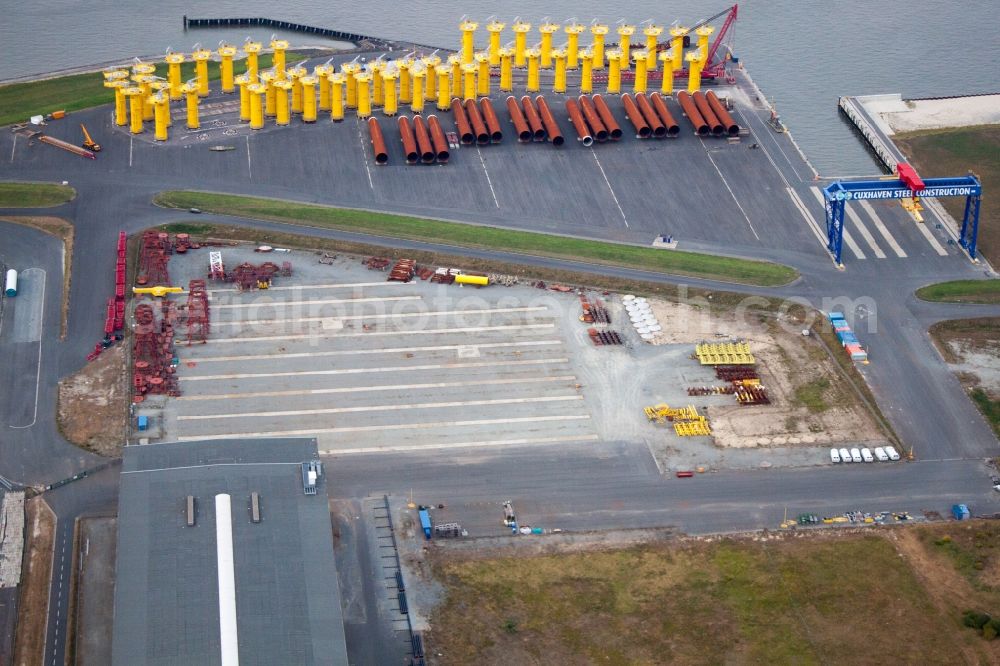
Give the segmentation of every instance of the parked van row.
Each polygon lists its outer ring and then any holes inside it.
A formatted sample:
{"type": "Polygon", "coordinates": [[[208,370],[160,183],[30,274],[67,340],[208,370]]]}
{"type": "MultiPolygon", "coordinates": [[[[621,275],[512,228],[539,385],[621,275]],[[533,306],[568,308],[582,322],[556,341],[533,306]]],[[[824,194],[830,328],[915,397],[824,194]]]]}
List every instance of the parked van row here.
{"type": "Polygon", "coordinates": [[[830,448],[830,458],[832,463],[869,463],[877,461],[882,462],[893,461],[897,461],[901,458],[893,446],[887,446],[883,447],[877,447],[873,450],[866,448],[830,448]]]}

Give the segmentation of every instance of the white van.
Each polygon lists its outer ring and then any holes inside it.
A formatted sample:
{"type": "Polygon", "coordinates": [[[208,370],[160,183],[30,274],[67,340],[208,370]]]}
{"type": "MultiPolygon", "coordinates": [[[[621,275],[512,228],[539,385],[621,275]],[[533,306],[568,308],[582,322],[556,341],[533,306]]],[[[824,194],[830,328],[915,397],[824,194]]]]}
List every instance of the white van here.
{"type": "Polygon", "coordinates": [[[873,462],[874,458],[870,449],[868,448],[861,448],[861,454],[864,462],[869,463],[873,462]]]}
{"type": "Polygon", "coordinates": [[[896,450],[891,446],[886,446],[885,451],[891,461],[899,461],[900,457],[896,450]]]}
{"type": "Polygon", "coordinates": [[[888,455],[883,447],[876,447],[874,451],[875,456],[877,460],[881,462],[888,461],[889,459],[888,455]]]}
{"type": "Polygon", "coordinates": [[[840,456],[839,452],[837,448],[831,448],[830,453],[831,463],[841,463],[842,460],[840,456]]]}
{"type": "Polygon", "coordinates": [[[855,448],[850,449],[850,454],[852,462],[857,463],[861,463],[863,460],[859,448],[855,448]]]}
{"type": "Polygon", "coordinates": [[[843,463],[848,463],[852,462],[849,450],[845,448],[839,448],[839,454],[841,459],[843,463]]]}

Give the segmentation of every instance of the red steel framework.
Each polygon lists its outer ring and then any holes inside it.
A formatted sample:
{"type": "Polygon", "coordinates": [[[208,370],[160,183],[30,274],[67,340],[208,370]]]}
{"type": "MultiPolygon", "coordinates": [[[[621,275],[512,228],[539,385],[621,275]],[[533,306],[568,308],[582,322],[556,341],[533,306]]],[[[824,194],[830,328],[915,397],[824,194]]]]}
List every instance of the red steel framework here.
{"type": "Polygon", "coordinates": [[[169,275],[167,266],[172,249],[169,234],[150,230],[143,233],[141,243],[138,274],[136,282],[141,285],[169,285],[169,275]]]}
{"type": "Polygon", "coordinates": [[[186,316],[187,344],[190,345],[194,342],[205,343],[210,331],[209,306],[205,279],[190,280],[189,285],[186,316]]]}

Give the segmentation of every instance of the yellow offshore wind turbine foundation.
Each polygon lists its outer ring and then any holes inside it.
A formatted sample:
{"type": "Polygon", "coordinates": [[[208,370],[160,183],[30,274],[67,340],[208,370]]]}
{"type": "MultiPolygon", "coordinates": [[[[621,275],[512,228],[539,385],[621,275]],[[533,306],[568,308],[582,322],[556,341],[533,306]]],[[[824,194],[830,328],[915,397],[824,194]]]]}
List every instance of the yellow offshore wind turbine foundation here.
{"type": "Polygon", "coordinates": [[[684,38],[690,30],[686,27],[680,26],[675,26],[669,30],[671,37],[671,50],[674,56],[673,63],[673,70],[679,70],[683,68],[684,48],[684,38]]]}
{"type": "Polygon", "coordinates": [[[660,52],[659,59],[662,63],[662,68],[661,87],[660,92],[665,95],[670,95],[673,93],[674,69],[674,54],[670,51],[660,52]]]}
{"type": "Polygon", "coordinates": [[[556,49],[551,52],[554,64],[554,78],[553,93],[565,93],[567,86],[567,54],[565,50],[561,49],[556,49]]]}
{"type": "Polygon", "coordinates": [[[266,95],[266,86],[262,83],[251,83],[247,86],[250,102],[250,129],[257,130],[264,128],[264,99],[266,95]]]}
{"type": "Polygon", "coordinates": [[[355,62],[342,63],[341,69],[345,79],[346,107],[349,109],[356,109],[358,105],[358,100],[357,85],[355,77],[361,70],[361,65],[355,62]]]}
{"type": "Polygon", "coordinates": [[[540,53],[540,67],[543,69],[551,69],[553,66],[552,54],[553,44],[553,34],[560,29],[560,25],[545,21],[539,28],[541,36],[540,53]]]}
{"type": "Polygon", "coordinates": [[[636,29],[634,25],[624,24],[617,27],[617,33],[619,37],[619,49],[621,52],[621,58],[627,69],[628,64],[631,60],[630,48],[631,44],[631,38],[636,29]]]}
{"type": "Polygon", "coordinates": [[[149,99],[151,95],[151,85],[154,80],[154,76],[147,74],[132,75],[133,80],[143,92],[142,99],[141,115],[144,121],[153,119],[153,107],[149,99]]]}
{"type": "Polygon", "coordinates": [[[450,55],[447,60],[448,64],[451,68],[451,97],[461,97],[463,86],[463,74],[461,58],[457,55],[450,55]]]}
{"type": "Polygon", "coordinates": [[[491,83],[489,57],[487,53],[476,53],[475,59],[477,64],[477,94],[481,97],[488,97],[490,94],[491,83]]]}
{"type": "Polygon", "coordinates": [[[379,60],[367,64],[367,70],[372,78],[371,88],[372,92],[373,107],[383,107],[384,103],[384,82],[381,75],[384,68],[384,63],[379,60]]]}
{"type": "Polygon", "coordinates": [[[137,86],[130,86],[124,90],[124,95],[128,98],[129,104],[129,118],[130,132],[133,134],[141,134],[143,130],[143,90],[137,86]]]}
{"type": "Polygon", "coordinates": [[[289,47],[289,41],[277,39],[270,42],[270,46],[273,50],[272,64],[275,74],[276,80],[284,80],[286,77],[286,52],[289,47]]]}
{"type": "Polygon", "coordinates": [[[715,29],[712,25],[704,25],[694,30],[698,38],[697,45],[700,52],[702,61],[707,62],[709,47],[709,40],[715,29]]]}
{"type": "Polygon", "coordinates": [[[437,94],[437,78],[436,68],[441,64],[441,60],[440,56],[434,54],[421,59],[427,73],[425,83],[425,100],[428,102],[435,102],[437,94]]]}
{"type": "Polygon", "coordinates": [[[200,128],[199,107],[199,85],[195,82],[188,82],[182,86],[181,91],[184,95],[186,99],[186,127],[190,130],[196,130],[200,128]]]}
{"type": "Polygon", "coordinates": [[[567,56],[566,65],[568,70],[575,70],[579,68],[579,37],[585,28],[582,24],[574,22],[565,26],[564,31],[567,37],[566,46],[566,52],[567,56]]]}
{"type": "Polygon", "coordinates": [[[243,46],[243,50],[246,54],[246,73],[251,83],[259,83],[259,54],[262,48],[262,42],[246,41],[243,46]]]}
{"type": "Polygon", "coordinates": [[[635,65],[633,88],[635,93],[643,93],[647,92],[648,70],[647,71],[648,56],[647,52],[643,50],[638,50],[633,53],[635,65]]]}
{"type": "Polygon", "coordinates": [[[451,105],[451,84],[450,79],[451,71],[451,67],[447,65],[438,65],[435,69],[437,80],[437,109],[440,111],[447,111],[451,105]]]}
{"type": "MultiPolygon", "coordinates": [[[[162,92],[169,98],[169,94],[170,86],[169,82],[158,78],[150,83],[152,92],[150,101],[154,110],[154,121],[155,123],[156,104],[155,97],[162,92]]],[[[166,119],[166,123],[168,127],[172,125],[172,120],[168,113],[166,119]]]]}
{"type": "Polygon", "coordinates": [[[693,93],[699,91],[701,86],[701,75],[704,64],[704,60],[701,54],[700,50],[693,50],[687,53],[686,59],[689,65],[688,70],[688,92],[693,93]]]}
{"type": "MultiPolygon", "coordinates": [[[[411,58],[405,57],[397,62],[397,66],[399,73],[399,99],[401,103],[410,103],[412,100],[412,79],[410,70],[415,61],[411,58]]],[[[458,61],[460,56],[450,56],[458,61]]]]}
{"type": "Polygon", "coordinates": [[[601,70],[604,68],[605,56],[605,40],[609,30],[609,26],[605,24],[593,24],[590,28],[593,40],[591,49],[592,53],[593,67],[594,70],[601,70]]]}
{"type": "Polygon", "coordinates": [[[321,112],[330,110],[330,87],[329,76],[334,72],[334,68],[331,64],[327,63],[326,64],[316,65],[313,70],[313,75],[318,79],[318,96],[319,94],[318,108],[321,112]]]}
{"type": "Polygon", "coordinates": [[[343,121],[345,112],[344,91],[346,80],[346,75],[341,72],[335,72],[329,76],[330,88],[330,113],[331,121],[338,122],[343,121]]]}
{"type": "Polygon", "coordinates": [[[314,123],[317,118],[316,86],[319,80],[314,76],[308,74],[299,79],[302,93],[302,121],[306,123],[314,123]]]}
{"type": "Polygon", "coordinates": [[[527,48],[526,44],[527,38],[527,34],[531,29],[531,24],[516,19],[512,27],[515,34],[515,41],[514,66],[518,68],[525,68],[527,65],[526,52],[527,48]]]}
{"type": "Polygon", "coordinates": [[[513,92],[513,61],[514,51],[510,48],[500,48],[500,82],[499,87],[501,92],[513,92]]]}
{"type": "Polygon", "coordinates": [[[621,91],[621,52],[616,49],[607,50],[608,68],[607,94],[619,94],[621,91]]]}
{"type": "Polygon", "coordinates": [[[114,121],[117,126],[126,126],[128,123],[127,99],[124,92],[129,85],[128,79],[129,75],[127,71],[121,70],[115,70],[104,73],[104,87],[114,90],[115,100],[115,108],[114,121]]]}
{"type": "Polygon", "coordinates": [[[526,91],[530,93],[535,92],[539,92],[540,88],[540,50],[536,48],[530,48],[525,53],[527,61],[527,74],[526,91]]]}
{"type": "Polygon", "coordinates": [[[210,91],[209,87],[208,68],[208,61],[212,56],[212,52],[206,49],[198,49],[193,52],[192,57],[195,62],[196,68],[197,94],[201,97],[207,97],[210,91]]]}
{"type": "Polygon", "coordinates": [[[396,116],[398,109],[398,103],[397,86],[398,72],[394,67],[386,66],[381,73],[383,92],[383,103],[382,107],[384,115],[389,116],[396,116]]]}
{"type": "Polygon", "coordinates": [[[424,90],[428,72],[422,64],[417,64],[411,69],[412,85],[412,92],[411,111],[416,114],[422,114],[426,99],[424,90]]]}
{"type": "Polygon", "coordinates": [[[251,107],[250,94],[248,90],[250,83],[250,78],[246,72],[235,77],[234,81],[239,91],[240,105],[240,122],[249,122],[251,119],[251,107]]]}
{"type": "Polygon", "coordinates": [[[265,94],[263,112],[265,117],[274,117],[276,113],[274,84],[276,80],[275,72],[269,70],[260,73],[260,81],[265,87],[265,94]]]}
{"type": "Polygon", "coordinates": [[[500,65],[501,34],[507,24],[497,20],[491,20],[486,27],[489,34],[489,61],[491,66],[495,67],[500,65]]]}
{"type": "Polygon", "coordinates": [[[593,80],[592,76],[594,63],[593,53],[588,47],[579,52],[581,67],[581,76],[580,89],[581,93],[590,94],[593,92],[593,80]]]}
{"type": "Polygon", "coordinates": [[[166,141],[168,138],[168,127],[170,123],[169,90],[161,90],[153,97],[154,111],[154,138],[158,141],[166,141]]]}
{"type": "Polygon", "coordinates": [[[303,92],[301,82],[301,78],[309,74],[304,66],[299,65],[286,70],[286,79],[292,83],[291,94],[291,112],[301,114],[303,109],[303,92]]]}
{"type": "Polygon", "coordinates": [[[463,89],[462,98],[464,102],[476,98],[476,75],[478,68],[474,63],[468,63],[461,66],[463,77],[463,89]]]}
{"type": "Polygon", "coordinates": [[[168,53],[165,58],[168,68],[168,80],[170,84],[170,98],[177,101],[183,97],[180,89],[183,84],[181,70],[181,66],[185,59],[185,55],[181,53],[168,53]]]}
{"type": "Polygon", "coordinates": [[[371,98],[370,91],[371,75],[365,71],[360,71],[354,75],[355,84],[356,106],[358,118],[365,119],[371,116],[371,98]]]}
{"type": "Polygon", "coordinates": [[[461,60],[462,64],[472,63],[474,56],[474,46],[475,32],[478,28],[478,23],[470,20],[464,20],[459,25],[462,35],[462,41],[461,60]]]}
{"type": "Polygon", "coordinates": [[[221,92],[228,94],[235,92],[234,71],[233,60],[237,52],[236,47],[226,44],[219,46],[218,53],[221,60],[220,68],[221,88],[221,92]]]}
{"type": "Polygon", "coordinates": [[[657,67],[657,54],[658,40],[664,29],[663,27],[654,24],[650,24],[643,30],[646,40],[645,49],[647,53],[647,67],[648,71],[654,71],[657,67]]]}
{"type": "Polygon", "coordinates": [[[276,116],[275,123],[279,126],[286,126],[290,123],[289,100],[289,92],[294,89],[292,81],[286,79],[273,82],[275,93],[276,116]]]}

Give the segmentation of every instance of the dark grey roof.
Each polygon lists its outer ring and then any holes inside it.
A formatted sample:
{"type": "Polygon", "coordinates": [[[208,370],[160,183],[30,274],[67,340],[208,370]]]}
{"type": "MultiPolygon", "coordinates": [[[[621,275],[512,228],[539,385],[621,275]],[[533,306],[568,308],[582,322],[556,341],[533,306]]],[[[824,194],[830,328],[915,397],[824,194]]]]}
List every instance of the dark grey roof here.
{"type": "Polygon", "coordinates": [[[113,663],[121,666],[147,664],[217,664],[221,663],[216,554],[215,494],[228,493],[232,498],[239,659],[241,664],[348,664],[324,475],[318,482],[318,495],[304,495],[300,463],[317,457],[314,439],[252,440],[168,443],[126,447],[121,480],[113,649],[113,663]],[[250,493],[260,493],[262,521],[253,525],[249,515],[250,493]],[[197,497],[197,524],[187,528],[185,507],[188,494],[197,497]]]}

